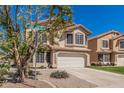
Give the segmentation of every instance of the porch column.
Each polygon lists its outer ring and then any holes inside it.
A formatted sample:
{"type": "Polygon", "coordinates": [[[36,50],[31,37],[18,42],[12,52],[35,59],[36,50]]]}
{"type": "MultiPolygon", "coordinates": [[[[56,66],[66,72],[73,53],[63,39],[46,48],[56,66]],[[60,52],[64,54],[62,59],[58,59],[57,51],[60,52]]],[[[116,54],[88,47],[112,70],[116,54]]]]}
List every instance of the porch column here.
{"type": "Polygon", "coordinates": [[[118,54],[116,54],[114,60],[115,58],[115,64],[117,67],[117,62],[118,54]]]}
{"type": "Polygon", "coordinates": [[[73,32],[73,44],[75,44],[75,32],[73,32]]]}
{"type": "Polygon", "coordinates": [[[55,50],[52,50],[51,53],[51,59],[52,67],[55,68],[57,67],[56,62],[56,55],[55,50]]]}
{"type": "Polygon", "coordinates": [[[33,66],[34,67],[35,67],[36,57],[36,53],[34,53],[33,58],[33,64],[32,62],[33,66]]]}
{"type": "Polygon", "coordinates": [[[47,61],[47,55],[46,57],[47,53],[48,52],[44,52],[44,64],[46,68],[48,66],[47,61]]]}
{"type": "Polygon", "coordinates": [[[90,55],[88,54],[86,54],[87,66],[90,66],[90,55]]]}

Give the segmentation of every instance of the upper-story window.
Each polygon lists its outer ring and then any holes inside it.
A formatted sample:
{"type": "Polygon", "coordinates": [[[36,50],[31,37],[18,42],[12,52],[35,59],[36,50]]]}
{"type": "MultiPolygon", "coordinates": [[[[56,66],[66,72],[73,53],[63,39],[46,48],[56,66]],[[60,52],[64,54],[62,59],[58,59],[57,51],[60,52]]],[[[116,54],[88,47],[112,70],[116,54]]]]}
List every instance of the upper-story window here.
{"type": "Polygon", "coordinates": [[[80,33],[76,33],[75,38],[76,44],[83,45],[84,43],[84,35],[80,33]]]}
{"type": "Polygon", "coordinates": [[[121,40],[120,43],[120,48],[123,48],[124,50],[124,40],[121,40]]]}
{"type": "Polygon", "coordinates": [[[67,44],[73,44],[73,34],[67,34],[67,44]]]}
{"type": "Polygon", "coordinates": [[[42,34],[42,38],[40,39],[42,39],[42,43],[47,43],[47,36],[44,34],[42,34]]]}
{"type": "Polygon", "coordinates": [[[102,40],[102,48],[109,48],[109,40],[102,40]]]}

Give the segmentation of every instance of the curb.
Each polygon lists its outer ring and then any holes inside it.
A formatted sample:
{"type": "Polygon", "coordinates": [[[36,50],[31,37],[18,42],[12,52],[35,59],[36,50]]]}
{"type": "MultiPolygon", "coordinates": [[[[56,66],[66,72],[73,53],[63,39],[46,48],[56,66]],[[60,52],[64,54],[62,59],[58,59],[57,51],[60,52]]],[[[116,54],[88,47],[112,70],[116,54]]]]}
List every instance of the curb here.
{"type": "Polygon", "coordinates": [[[123,77],[124,77],[124,75],[112,72],[102,70],[92,69],[94,68],[88,68],[88,69],[93,71],[94,70],[94,71],[103,73],[116,76],[123,77]]]}

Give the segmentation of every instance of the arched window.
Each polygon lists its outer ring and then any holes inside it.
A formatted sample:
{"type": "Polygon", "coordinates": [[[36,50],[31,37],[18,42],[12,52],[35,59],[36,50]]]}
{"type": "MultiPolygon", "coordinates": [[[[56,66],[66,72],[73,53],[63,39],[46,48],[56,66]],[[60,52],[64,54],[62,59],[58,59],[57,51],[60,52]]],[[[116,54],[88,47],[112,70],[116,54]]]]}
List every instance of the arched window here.
{"type": "Polygon", "coordinates": [[[80,33],[76,33],[75,36],[75,40],[76,42],[74,43],[81,45],[85,44],[84,43],[84,35],[80,33]]]}

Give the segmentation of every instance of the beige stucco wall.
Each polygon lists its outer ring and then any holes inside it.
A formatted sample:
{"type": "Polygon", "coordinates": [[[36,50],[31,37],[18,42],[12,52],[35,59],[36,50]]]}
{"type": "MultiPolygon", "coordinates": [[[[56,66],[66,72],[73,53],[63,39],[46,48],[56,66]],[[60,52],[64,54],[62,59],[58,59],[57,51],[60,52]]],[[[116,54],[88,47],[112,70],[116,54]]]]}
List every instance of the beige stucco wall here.
{"type": "Polygon", "coordinates": [[[111,45],[110,44],[110,39],[112,39],[114,37],[113,34],[114,33],[110,34],[109,34],[102,37],[98,39],[97,40],[97,51],[102,51],[103,50],[102,47],[102,40],[107,39],[109,40],[109,49],[107,50],[110,50],[110,46],[113,46],[111,45]]]}
{"type": "Polygon", "coordinates": [[[97,39],[93,39],[93,40],[88,41],[88,48],[92,50],[88,53],[90,53],[90,63],[96,63],[97,61],[97,52],[96,54],[97,46],[97,39]]]}
{"type": "MultiPolygon", "coordinates": [[[[68,31],[63,32],[62,36],[61,37],[58,41],[58,45],[56,45],[54,46],[60,47],[64,49],[65,48],[70,48],[71,50],[75,49],[75,53],[76,52],[83,53],[86,57],[86,66],[90,66],[90,57],[89,52],[85,52],[81,51],[79,52],[79,49],[83,50],[84,48],[84,50],[88,49],[88,44],[86,40],[86,44],[85,44],[82,46],[76,45],[75,42],[75,38],[75,34],[79,32],[80,33],[84,34],[84,40],[87,39],[85,37],[87,37],[87,34],[85,30],[80,28],[78,28],[68,31]],[[67,45],[66,43],[67,39],[66,41],[67,36],[66,38],[67,33],[72,33],[74,36],[73,41],[74,39],[73,43],[74,41],[74,44],[70,45],[67,45]],[[78,51],[76,51],[77,48],[78,51]]],[[[56,68],[57,66],[57,54],[61,52],[66,52],[64,53],[68,52],[66,49],[65,51],[61,50],[63,51],[59,50],[60,51],[56,50],[51,50],[51,59],[52,67],[56,68]]],[[[37,66],[38,67],[42,66],[46,66],[48,64],[44,63],[37,63],[36,67],[37,66]]],[[[33,66],[34,68],[35,64],[35,56],[34,54],[33,61],[34,62],[30,63],[30,66],[33,66]]],[[[71,53],[72,52],[74,51],[68,51],[71,53]]]]}
{"type": "Polygon", "coordinates": [[[87,48],[88,46],[88,44],[87,43],[82,46],[76,45],[75,42],[75,35],[76,33],[80,33],[84,35],[84,41],[85,39],[86,41],[85,36],[87,37],[87,35],[84,30],[83,32],[82,29],[76,28],[78,29],[74,29],[69,31],[65,31],[62,35],[62,36],[59,41],[59,46],[62,47],[67,47],[76,48],[74,49],[79,48],[87,48]],[[71,44],[67,45],[66,41],[67,43],[67,38],[66,38],[68,33],[74,34],[73,35],[74,38],[73,39],[74,44],[70,45],[71,44]]]}
{"type": "Polygon", "coordinates": [[[98,38],[93,38],[95,39],[88,40],[88,48],[92,50],[90,53],[91,58],[90,59],[91,63],[98,63],[98,59],[97,52],[110,52],[111,54],[111,61],[112,63],[115,62],[115,55],[117,54],[112,53],[113,51],[113,45],[114,47],[113,41],[110,40],[118,35],[114,33],[112,33],[110,34],[104,35],[98,38]],[[102,42],[101,41],[105,39],[108,39],[109,41],[109,49],[103,49],[102,46],[102,42]]]}
{"type": "Polygon", "coordinates": [[[117,52],[121,52],[124,51],[119,48],[119,40],[124,40],[124,36],[121,37],[114,40],[113,41],[113,51],[117,52]]]}

